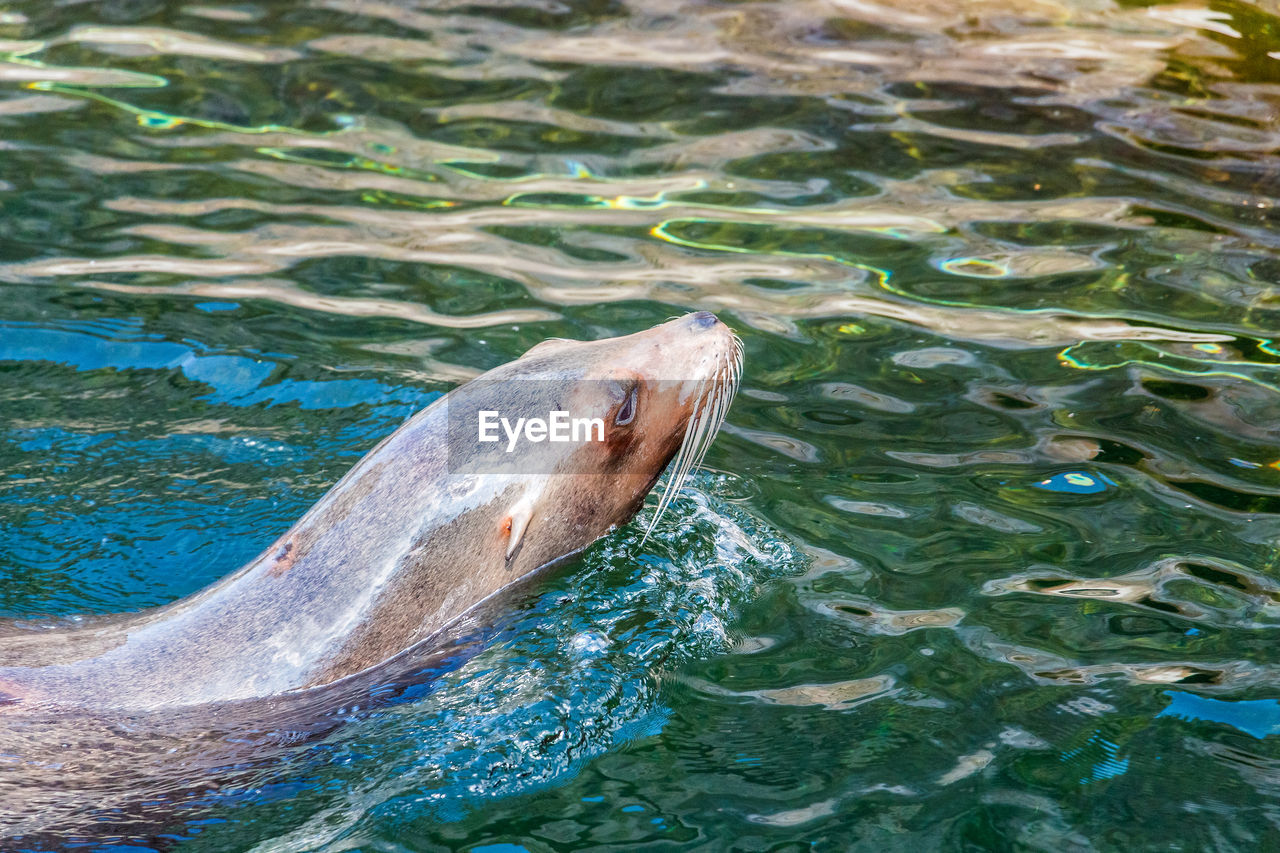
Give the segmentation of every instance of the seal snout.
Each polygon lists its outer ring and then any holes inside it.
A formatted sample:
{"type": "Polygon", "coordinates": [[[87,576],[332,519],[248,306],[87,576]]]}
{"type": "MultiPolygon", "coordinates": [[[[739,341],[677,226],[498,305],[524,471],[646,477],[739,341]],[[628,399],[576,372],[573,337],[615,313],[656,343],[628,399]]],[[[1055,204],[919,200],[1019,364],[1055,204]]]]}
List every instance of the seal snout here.
{"type": "Polygon", "coordinates": [[[687,315],[686,319],[693,329],[698,330],[704,330],[709,329],[719,324],[718,318],[710,312],[706,311],[700,311],[687,315]]]}

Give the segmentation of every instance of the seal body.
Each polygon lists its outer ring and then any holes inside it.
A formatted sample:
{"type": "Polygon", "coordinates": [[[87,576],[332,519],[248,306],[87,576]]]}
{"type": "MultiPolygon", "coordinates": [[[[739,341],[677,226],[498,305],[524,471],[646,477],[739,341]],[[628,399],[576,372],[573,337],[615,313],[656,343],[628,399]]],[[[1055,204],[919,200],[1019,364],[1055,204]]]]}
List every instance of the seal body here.
{"type": "Polygon", "coordinates": [[[493,594],[540,568],[580,550],[634,514],[664,469],[678,453],[677,480],[713,434],[736,387],[741,349],[731,332],[711,315],[701,311],[633,335],[592,342],[550,341],[460,387],[421,411],[373,449],[284,535],[244,568],[186,599],[138,614],[90,620],[84,627],[11,631],[0,639],[0,716],[28,713],[33,708],[131,712],[173,711],[213,703],[240,702],[306,691],[367,671],[428,640],[493,594]],[[478,413],[493,412],[513,423],[559,410],[601,424],[592,441],[534,443],[536,432],[525,429],[523,446],[477,440],[478,413]]]}

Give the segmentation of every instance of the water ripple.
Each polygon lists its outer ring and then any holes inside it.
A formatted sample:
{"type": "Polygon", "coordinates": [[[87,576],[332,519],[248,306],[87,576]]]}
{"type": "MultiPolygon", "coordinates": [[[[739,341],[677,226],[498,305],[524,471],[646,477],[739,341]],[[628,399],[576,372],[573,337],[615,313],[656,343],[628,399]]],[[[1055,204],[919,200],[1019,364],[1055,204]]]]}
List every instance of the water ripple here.
{"type": "Polygon", "coordinates": [[[1280,19],[1249,3],[941,2],[607,2],[406,3],[306,0],[232,6],[117,3],[55,5],[18,1],[0,13],[0,534],[6,615],[132,610],[187,594],[245,561],[417,406],[545,338],[625,334],[687,310],[716,310],[747,346],[744,387],[710,456],[708,472],[642,550],[629,526],[532,594],[488,644],[417,697],[297,749],[249,786],[199,801],[172,834],[231,849],[702,847],[730,837],[746,850],[805,844],[841,849],[1261,847],[1274,834],[1276,737],[1254,718],[1276,698],[1280,379],[1275,107],[1280,19]]]}

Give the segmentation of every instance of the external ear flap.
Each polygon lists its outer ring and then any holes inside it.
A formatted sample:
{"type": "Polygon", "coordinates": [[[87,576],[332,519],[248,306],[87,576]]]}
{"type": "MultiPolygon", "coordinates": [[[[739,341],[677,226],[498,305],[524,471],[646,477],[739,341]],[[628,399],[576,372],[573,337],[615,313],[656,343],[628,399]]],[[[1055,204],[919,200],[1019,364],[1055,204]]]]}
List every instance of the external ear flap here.
{"type": "Polygon", "coordinates": [[[521,544],[526,531],[532,518],[534,506],[537,499],[542,493],[544,486],[527,489],[511,508],[503,524],[503,532],[508,538],[505,559],[510,561],[521,544]]]}
{"type": "Polygon", "coordinates": [[[525,352],[523,357],[527,357],[534,354],[541,355],[547,355],[556,350],[563,349],[581,342],[568,339],[558,338],[551,338],[535,345],[525,352]]]}

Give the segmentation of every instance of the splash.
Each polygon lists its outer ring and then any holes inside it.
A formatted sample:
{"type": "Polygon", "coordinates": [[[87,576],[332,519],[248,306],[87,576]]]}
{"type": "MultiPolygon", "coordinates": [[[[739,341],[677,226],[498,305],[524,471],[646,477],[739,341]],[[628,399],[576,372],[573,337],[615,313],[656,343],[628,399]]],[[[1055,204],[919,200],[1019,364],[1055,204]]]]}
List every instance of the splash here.
{"type": "Polygon", "coordinates": [[[255,847],[259,853],[345,844],[365,833],[427,810],[441,820],[455,820],[492,799],[522,794],[569,779],[589,761],[620,744],[660,733],[669,715],[660,690],[659,673],[729,649],[732,617],[769,579],[802,571],[806,557],[776,530],[728,501],[735,482],[725,476],[701,471],[669,506],[681,523],[658,528],[643,559],[632,557],[645,534],[638,523],[590,548],[576,570],[551,578],[532,601],[508,617],[482,652],[421,690],[418,700],[369,715],[338,731],[329,741],[298,754],[291,765],[259,779],[252,792],[222,794],[216,802],[255,810],[272,807],[261,796],[280,780],[310,779],[315,790],[338,792],[299,829],[255,847]]]}

